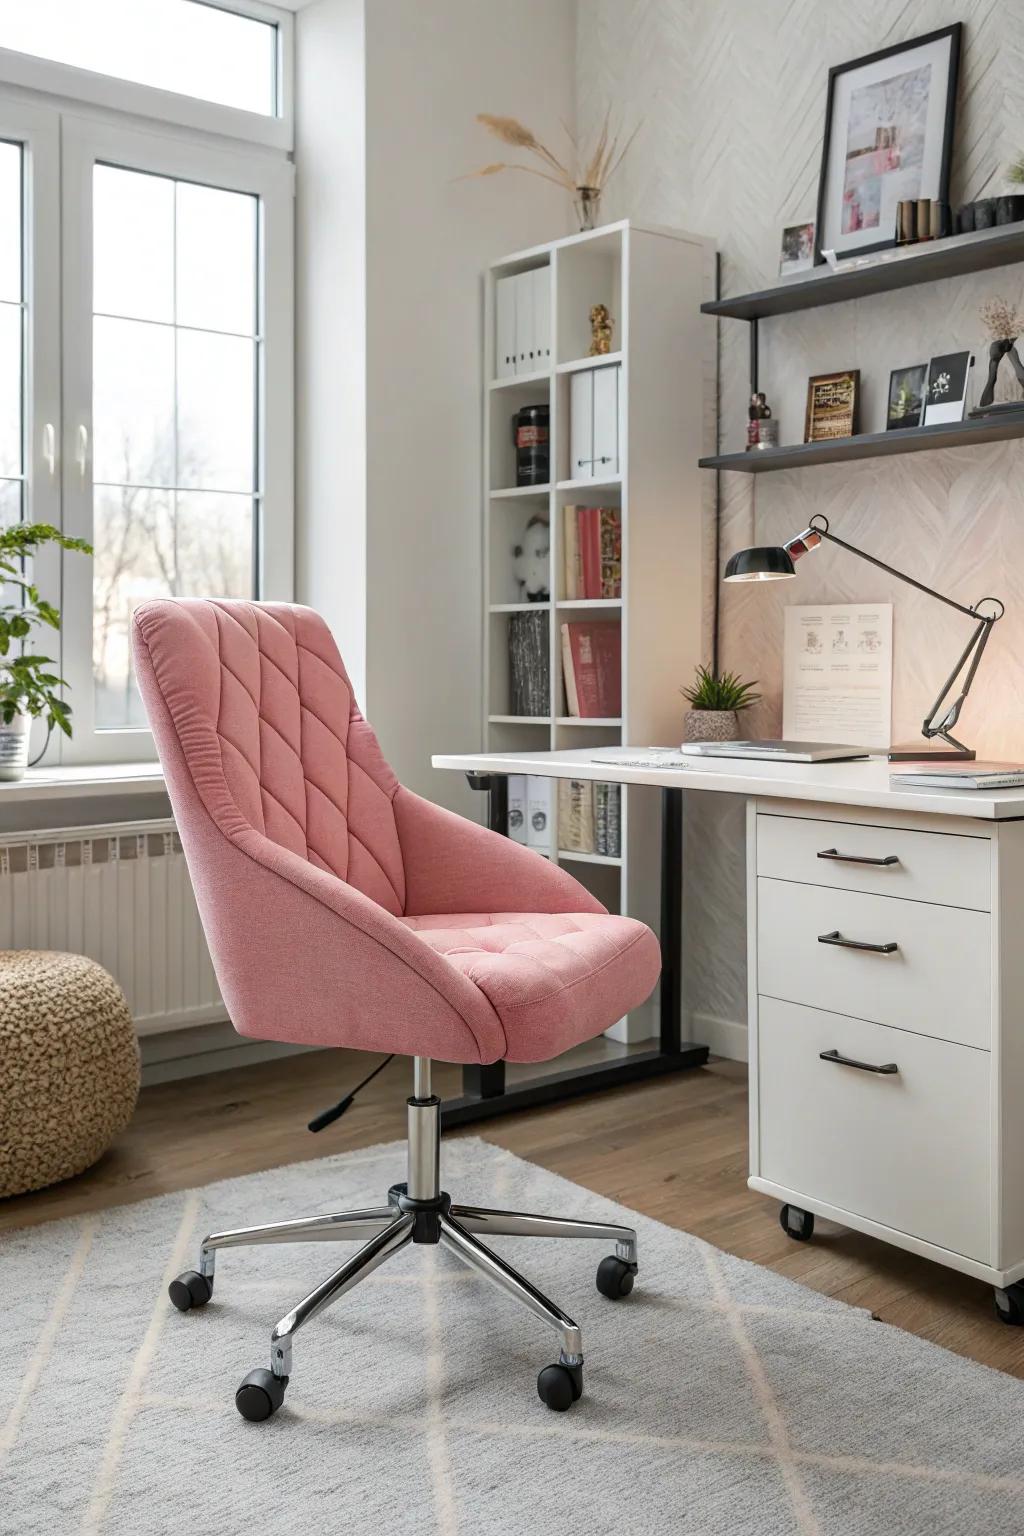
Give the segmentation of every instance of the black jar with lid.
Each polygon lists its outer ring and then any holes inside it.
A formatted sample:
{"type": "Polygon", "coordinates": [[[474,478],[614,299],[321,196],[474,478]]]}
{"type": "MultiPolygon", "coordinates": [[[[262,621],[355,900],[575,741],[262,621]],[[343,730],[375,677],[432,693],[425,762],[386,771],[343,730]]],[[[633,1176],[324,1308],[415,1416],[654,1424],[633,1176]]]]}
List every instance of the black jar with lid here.
{"type": "Polygon", "coordinates": [[[548,484],[550,476],[549,445],[549,406],[545,404],[523,406],[512,419],[513,437],[515,453],[517,487],[548,484]]]}

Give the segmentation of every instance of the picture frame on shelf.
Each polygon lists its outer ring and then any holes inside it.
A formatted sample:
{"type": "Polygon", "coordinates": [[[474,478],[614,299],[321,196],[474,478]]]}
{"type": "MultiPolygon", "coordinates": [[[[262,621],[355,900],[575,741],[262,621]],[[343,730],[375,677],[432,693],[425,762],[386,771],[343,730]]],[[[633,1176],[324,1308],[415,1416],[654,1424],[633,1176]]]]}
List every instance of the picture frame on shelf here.
{"type": "Polygon", "coordinates": [[[860,377],[859,370],[847,370],[811,377],[808,381],[804,443],[835,440],[855,435],[857,430],[860,377]]]}
{"type": "Polygon", "coordinates": [[[780,249],[779,276],[782,279],[798,276],[811,270],[815,261],[815,222],[812,220],[801,223],[783,226],[780,249]]]}
{"type": "Polygon", "coordinates": [[[925,399],[929,367],[928,363],[923,362],[901,368],[893,369],[890,374],[887,404],[886,431],[922,426],[924,417],[925,399]]]}
{"type": "Polygon", "coordinates": [[[824,137],[816,217],[816,265],[824,262],[823,249],[831,249],[839,258],[884,250],[896,244],[897,207],[901,200],[928,198],[947,203],[963,23],[950,26],[829,69],[824,137]]]}
{"type": "Polygon", "coordinates": [[[932,357],[929,365],[925,399],[924,422],[926,426],[960,421],[964,418],[970,371],[974,358],[969,350],[932,357]]]}

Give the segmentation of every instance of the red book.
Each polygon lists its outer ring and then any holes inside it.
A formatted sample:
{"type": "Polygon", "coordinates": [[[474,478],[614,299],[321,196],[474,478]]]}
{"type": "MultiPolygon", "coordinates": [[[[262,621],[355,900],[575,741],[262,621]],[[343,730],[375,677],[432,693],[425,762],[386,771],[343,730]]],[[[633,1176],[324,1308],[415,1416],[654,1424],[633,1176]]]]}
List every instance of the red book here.
{"type": "Polygon", "coordinates": [[[579,507],[577,511],[578,521],[578,539],[581,558],[583,590],[581,596],[585,599],[599,598],[601,594],[601,508],[579,507]]]}
{"type": "Polygon", "coordinates": [[[569,714],[581,718],[613,718],[621,715],[621,629],[618,623],[581,623],[562,624],[563,665],[569,714]]]}

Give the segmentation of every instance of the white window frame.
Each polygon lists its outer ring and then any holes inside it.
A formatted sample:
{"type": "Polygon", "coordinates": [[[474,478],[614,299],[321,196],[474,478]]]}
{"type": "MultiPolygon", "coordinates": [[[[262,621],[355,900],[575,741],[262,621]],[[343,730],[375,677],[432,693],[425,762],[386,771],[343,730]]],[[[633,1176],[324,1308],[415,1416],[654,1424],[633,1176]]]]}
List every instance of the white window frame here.
{"type": "MultiPolygon", "coordinates": [[[[294,17],[290,11],[255,0],[216,0],[216,7],[277,27],[278,61],[276,116],[250,112],[0,47],[0,82],[65,100],[83,102],[104,109],[191,130],[214,134],[290,153],[294,144],[293,80],[294,76],[294,17]]],[[[136,0],[141,12],[148,0],[136,0]]],[[[212,0],[196,0],[209,5],[212,0]]]]}
{"type": "MultiPolygon", "coordinates": [[[[289,602],[293,596],[293,221],[294,169],[289,161],[260,154],[241,155],[201,141],[140,131],[107,121],[62,115],[63,384],[62,485],[63,531],[73,536],[91,538],[93,525],[92,425],[92,170],[99,161],[253,194],[260,199],[261,279],[259,316],[261,429],[259,435],[258,597],[289,602]]],[[[156,755],[148,729],[95,730],[92,664],[92,563],[73,553],[65,557],[63,591],[63,674],[71,686],[74,737],[60,740],[60,761],[70,763],[148,760],[156,755]]]]}

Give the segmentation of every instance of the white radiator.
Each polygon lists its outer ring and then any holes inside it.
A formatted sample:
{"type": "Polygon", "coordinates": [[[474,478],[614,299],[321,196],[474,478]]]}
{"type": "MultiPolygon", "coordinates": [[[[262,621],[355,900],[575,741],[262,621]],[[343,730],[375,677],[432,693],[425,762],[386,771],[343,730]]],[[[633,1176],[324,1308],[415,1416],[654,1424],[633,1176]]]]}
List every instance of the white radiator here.
{"type": "Polygon", "coordinates": [[[26,834],[0,836],[0,949],[52,949],[84,954],[102,964],[122,986],[140,1034],[150,1034],[226,1018],[204,937],[178,834],[171,820],[152,820],[129,824],[69,828],[26,834]]]}

